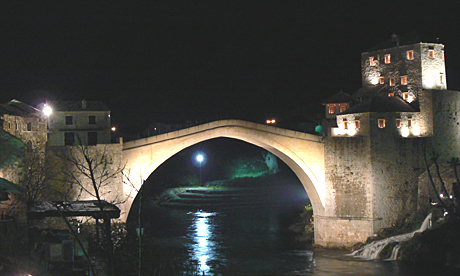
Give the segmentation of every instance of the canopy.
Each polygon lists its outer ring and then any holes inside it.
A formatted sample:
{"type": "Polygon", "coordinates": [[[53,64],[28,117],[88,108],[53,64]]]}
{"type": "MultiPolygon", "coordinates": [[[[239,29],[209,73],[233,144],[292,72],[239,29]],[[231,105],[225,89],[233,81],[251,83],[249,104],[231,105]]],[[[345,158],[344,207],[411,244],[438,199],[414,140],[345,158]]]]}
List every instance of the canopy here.
{"type": "Polygon", "coordinates": [[[25,193],[29,191],[25,188],[3,178],[0,178],[0,192],[15,193],[25,193]]]}

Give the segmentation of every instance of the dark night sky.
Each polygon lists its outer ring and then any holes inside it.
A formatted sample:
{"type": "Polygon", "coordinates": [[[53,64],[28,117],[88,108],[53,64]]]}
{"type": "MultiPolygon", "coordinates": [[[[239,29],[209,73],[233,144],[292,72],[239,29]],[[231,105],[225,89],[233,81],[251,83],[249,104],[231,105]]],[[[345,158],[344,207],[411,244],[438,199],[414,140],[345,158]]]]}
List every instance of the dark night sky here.
{"type": "Polygon", "coordinates": [[[388,39],[394,33],[401,35],[417,32],[425,43],[438,40],[446,46],[447,79],[449,89],[460,90],[460,41],[458,37],[460,26],[455,2],[444,1],[422,4],[418,1],[165,1],[1,1],[0,9],[0,101],[4,103],[14,98],[35,105],[48,99],[102,100],[112,109],[112,121],[126,131],[138,131],[153,121],[181,121],[220,114],[255,120],[268,116],[296,113],[307,114],[320,110],[319,102],[342,89],[350,94],[360,87],[360,53],[388,39]]]}

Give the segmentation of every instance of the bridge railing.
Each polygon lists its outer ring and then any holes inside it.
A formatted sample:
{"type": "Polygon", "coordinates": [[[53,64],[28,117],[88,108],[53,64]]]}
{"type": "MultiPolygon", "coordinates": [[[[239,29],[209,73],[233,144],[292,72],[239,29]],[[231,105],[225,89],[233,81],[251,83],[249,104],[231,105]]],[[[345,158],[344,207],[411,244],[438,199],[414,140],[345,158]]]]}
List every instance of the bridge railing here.
{"type": "MultiPolygon", "coordinates": [[[[265,122],[259,122],[259,120],[251,120],[240,118],[235,118],[235,116],[219,116],[217,115],[212,117],[200,118],[179,123],[168,123],[154,122],[149,125],[145,130],[134,135],[129,135],[123,138],[125,142],[129,141],[136,140],[149,137],[180,130],[221,120],[233,120],[237,119],[254,122],[256,123],[265,124],[265,122]]],[[[318,135],[315,131],[316,123],[308,120],[297,122],[291,121],[293,122],[284,121],[278,122],[272,125],[273,126],[300,132],[318,135]]]]}

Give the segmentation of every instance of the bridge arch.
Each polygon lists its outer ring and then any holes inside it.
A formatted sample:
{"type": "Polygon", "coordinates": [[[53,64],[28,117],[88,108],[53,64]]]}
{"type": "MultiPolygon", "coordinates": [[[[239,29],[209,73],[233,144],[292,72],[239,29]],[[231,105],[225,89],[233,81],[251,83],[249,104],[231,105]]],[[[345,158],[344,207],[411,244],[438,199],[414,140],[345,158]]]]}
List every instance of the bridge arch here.
{"type": "Polygon", "coordinates": [[[123,143],[123,156],[130,179],[136,189],[126,186],[124,187],[125,193],[130,195],[122,208],[122,219],[126,220],[134,199],[144,180],[148,178],[150,174],[164,162],[180,151],[201,142],[216,138],[230,138],[240,140],[262,148],[274,154],[289,166],[299,179],[311,200],[315,215],[323,215],[326,205],[326,193],[324,163],[324,146],[321,137],[309,134],[238,120],[217,121],[173,132],[151,137],[123,143]]]}

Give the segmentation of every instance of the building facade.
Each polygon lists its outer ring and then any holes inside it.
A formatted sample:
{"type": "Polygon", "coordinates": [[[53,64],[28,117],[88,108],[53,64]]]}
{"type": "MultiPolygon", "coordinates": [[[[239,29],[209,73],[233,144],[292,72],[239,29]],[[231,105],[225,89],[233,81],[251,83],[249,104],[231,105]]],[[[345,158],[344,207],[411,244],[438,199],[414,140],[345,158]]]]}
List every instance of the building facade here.
{"type": "Polygon", "coordinates": [[[49,146],[61,146],[84,145],[111,144],[111,127],[110,110],[104,103],[97,101],[83,101],[56,101],[47,103],[53,111],[49,116],[49,133],[48,140],[49,146]]]}
{"type": "Polygon", "coordinates": [[[444,150],[447,155],[456,153],[460,144],[458,127],[459,119],[452,120],[453,110],[458,110],[460,106],[459,92],[447,90],[444,45],[437,43],[415,43],[400,45],[399,41],[388,47],[382,46],[361,54],[362,88],[350,95],[342,92],[324,101],[326,109],[325,132],[325,151],[326,183],[334,191],[335,205],[328,208],[331,213],[326,215],[337,219],[331,220],[321,220],[332,230],[327,237],[318,237],[331,243],[344,244],[346,239],[353,239],[357,242],[362,241],[382,228],[392,226],[414,213],[417,209],[418,177],[424,172],[423,153],[423,145],[432,146],[438,150],[444,150]],[[348,237],[349,232],[355,233],[355,237],[348,237]],[[349,229],[361,229],[357,231],[349,229]]]}

